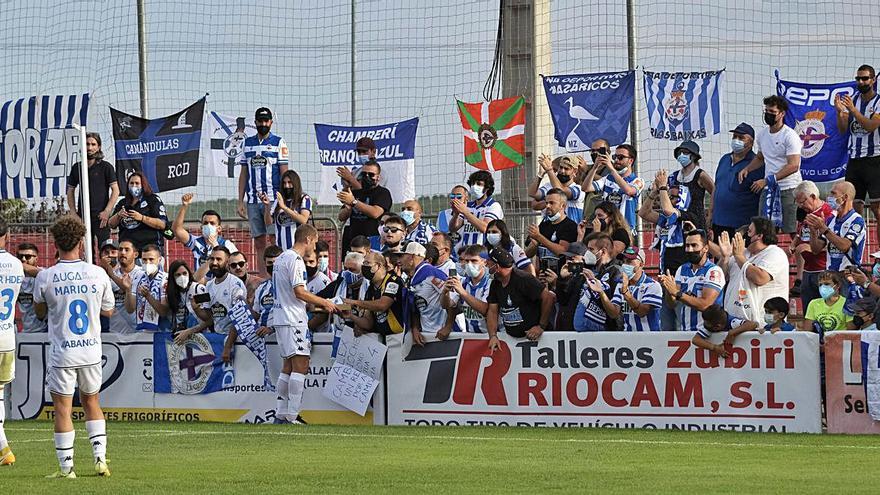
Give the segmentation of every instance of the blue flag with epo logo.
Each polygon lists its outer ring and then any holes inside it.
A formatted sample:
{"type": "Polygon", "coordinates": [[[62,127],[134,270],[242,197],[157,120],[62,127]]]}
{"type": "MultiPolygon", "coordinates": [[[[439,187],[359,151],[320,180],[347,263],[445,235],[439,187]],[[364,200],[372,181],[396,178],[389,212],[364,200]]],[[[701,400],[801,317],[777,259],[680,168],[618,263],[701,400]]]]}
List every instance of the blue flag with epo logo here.
{"type": "Polygon", "coordinates": [[[655,138],[676,141],[695,140],[720,133],[722,129],[722,95],[724,70],[717,71],[695,72],[656,72],[644,71],[644,88],[646,103],[646,109],[651,135],[655,138]]]}
{"type": "Polygon", "coordinates": [[[614,144],[624,143],[627,139],[627,135],[633,109],[635,78],[635,71],[614,72],[572,75],[559,75],[543,76],[543,83],[555,130],[554,135],[559,146],[570,152],[589,150],[593,140],[603,138],[614,144]]]}
{"type": "Polygon", "coordinates": [[[226,335],[211,333],[195,333],[182,345],[175,344],[172,333],[159,332],[154,335],[153,359],[154,367],[154,392],[159,393],[174,393],[190,395],[218,392],[235,384],[235,377],[232,363],[227,364],[223,362],[222,357],[226,335]]]}
{"type": "Polygon", "coordinates": [[[777,94],[786,100],[790,110],[784,114],[784,123],[795,130],[803,142],[801,165],[800,171],[803,179],[815,182],[825,182],[837,180],[845,176],[848,154],[848,132],[839,132],[836,124],[837,114],[833,104],[838,95],[854,95],[856,85],[854,81],[828,84],[812,84],[781,80],[776,70],[777,94]]]}
{"type": "Polygon", "coordinates": [[[154,192],[167,191],[197,185],[202,126],[206,99],[204,96],[192,105],[174,114],[159,119],[145,119],[110,108],[115,146],[116,165],[126,170],[142,170],[154,192]]]}

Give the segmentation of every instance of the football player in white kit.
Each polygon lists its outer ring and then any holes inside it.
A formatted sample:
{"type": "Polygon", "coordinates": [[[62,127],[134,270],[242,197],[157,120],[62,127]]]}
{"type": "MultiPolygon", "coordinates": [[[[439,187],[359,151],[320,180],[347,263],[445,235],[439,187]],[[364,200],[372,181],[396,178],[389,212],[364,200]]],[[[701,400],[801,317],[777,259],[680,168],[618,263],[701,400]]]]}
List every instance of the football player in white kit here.
{"type": "Polygon", "coordinates": [[[310,293],[306,287],[308,278],[303,256],[314,252],[318,236],[317,230],[311,225],[305,224],[298,227],[295,233],[293,246],[275,259],[272,278],[275,289],[275,297],[272,316],[283,363],[277,383],[276,417],[279,421],[300,424],[305,423],[299,415],[301,406],[305,380],[309,365],[312,335],[308,328],[307,304],[313,305],[320,310],[333,314],[337,309],[333,302],[310,293]]]}
{"type": "Polygon", "coordinates": [[[0,466],[15,464],[15,457],[11,451],[4,431],[5,411],[4,394],[5,386],[13,380],[15,359],[14,353],[16,328],[15,323],[15,306],[24,276],[23,266],[20,260],[5,250],[8,237],[8,224],[0,218],[0,466]]]}
{"type": "Polygon", "coordinates": [[[47,385],[55,407],[55,447],[61,470],[47,477],[60,478],[76,478],[73,468],[75,433],[71,415],[74,391],[79,386],[81,402],[85,412],[86,428],[93,451],[96,473],[100,476],[110,476],[106,460],[106,434],[105,421],[98,396],[102,383],[102,350],[100,316],[111,317],[115,302],[110,280],[104,269],[80,260],[86,231],[82,222],[72,214],[58,219],[50,229],[60,258],[57,264],[40,272],[36,278],[34,294],[35,311],[40,318],[48,317],[48,330],[50,345],[47,385]]]}

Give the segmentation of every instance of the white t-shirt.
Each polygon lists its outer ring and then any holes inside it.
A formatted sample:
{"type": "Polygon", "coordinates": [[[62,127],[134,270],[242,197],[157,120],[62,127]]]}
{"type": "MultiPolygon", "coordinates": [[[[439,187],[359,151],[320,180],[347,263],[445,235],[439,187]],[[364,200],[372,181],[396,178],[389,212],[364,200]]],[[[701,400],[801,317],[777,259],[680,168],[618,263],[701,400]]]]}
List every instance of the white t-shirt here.
{"type": "MultiPolygon", "coordinates": [[[[759,130],[756,137],[756,143],[764,158],[765,166],[765,178],[780,171],[786,164],[788,155],[800,155],[803,143],[797,133],[790,127],[784,125],[778,133],[771,133],[769,127],[765,127],[759,130]]],[[[781,191],[795,188],[802,180],[800,170],[777,182],[781,191]]]]}
{"type": "Polygon", "coordinates": [[[24,273],[21,261],[6,251],[0,248],[0,352],[15,351],[15,335],[16,331],[15,318],[15,307],[24,277],[24,273]]]}
{"type": "Polygon", "coordinates": [[[307,275],[305,263],[301,256],[293,250],[286,250],[275,260],[272,277],[276,291],[273,310],[271,317],[275,326],[284,325],[300,328],[306,328],[308,319],[305,302],[296,297],[294,289],[299,286],[307,286],[307,275]]]}
{"type": "Polygon", "coordinates": [[[37,304],[46,303],[48,312],[48,327],[50,346],[49,366],[59,368],[73,368],[87,366],[101,363],[102,355],[100,312],[113,310],[115,302],[110,279],[102,268],[77,260],[60,260],[57,264],[42,271],[37,275],[33,301],[37,304]]]}
{"type": "Polygon", "coordinates": [[[789,300],[789,261],[784,251],[776,245],[770,245],[763,250],[749,257],[743,266],[739,267],[732,256],[728,261],[728,276],[729,282],[725,291],[724,308],[731,316],[759,323],[763,322],[764,304],[767,300],[776,297],[780,297],[789,300]],[[772,278],[768,283],[762,286],[756,286],[744,275],[749,265],[754,265],[766,271],[772,278]]]}
{"type": "Polygon", "coordinates": [[[236,276],[228,272],[222,282],[218,283],[216,278],[212,278],[206,285],[207,292],[210,296],[210,301],[206,308],[203,304],[203,309],[210,309],[212,313],[214,324],[214,329],[215,333],[228,334],[234,325],[233,321],[229,314],[234,305],[239,301],[246,301],[247,290],[243,282],[236,276]]]}

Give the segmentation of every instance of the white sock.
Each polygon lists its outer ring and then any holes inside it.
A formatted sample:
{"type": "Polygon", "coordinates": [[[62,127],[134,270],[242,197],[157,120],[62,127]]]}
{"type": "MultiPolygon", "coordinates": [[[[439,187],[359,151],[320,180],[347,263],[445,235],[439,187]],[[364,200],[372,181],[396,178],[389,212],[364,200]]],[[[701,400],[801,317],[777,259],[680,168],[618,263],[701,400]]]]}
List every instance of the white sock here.
{"type": "Polygon", "coordinates": [[[296,419],[300,412],[304,387],[305,375],[297,373],[291,373],[289,380],[289,391],[288,395],[289,399],[288,406],[288,418],[292,421],[296,419]]]}
{"type": "Polygon", "coordinates": [[[5,414],[5,404],[4,399],[5,385],[0,385],[0,451],[8,446],[8,443],[4,428],[5,414]]]}
{"type": "Polygon", "coordinates": [[[68,473],[73,469],[74,449],[75,430],[61,433],[55,433],[54,437],[56,453],[62,473],[68,473]]]}
{"type": "Polygon", "coordinates": [[[277,419],[286,419],[288,404],[288,396],[289,390],[288,386],[289,380],[289,375],[283,372],[280,372],[276,385],[277,392],[276,403],[276,410],[275,414],[277,419]]]}
{"type": "Polygon", "coordinates": [[[96,420],[86,421],[85,423],[88,436],[92,449],[95,462],[101,461],[105,461],[106,457],[107,442],[106,427],[106,421],[102,419],[103,420],[96,420]]]}

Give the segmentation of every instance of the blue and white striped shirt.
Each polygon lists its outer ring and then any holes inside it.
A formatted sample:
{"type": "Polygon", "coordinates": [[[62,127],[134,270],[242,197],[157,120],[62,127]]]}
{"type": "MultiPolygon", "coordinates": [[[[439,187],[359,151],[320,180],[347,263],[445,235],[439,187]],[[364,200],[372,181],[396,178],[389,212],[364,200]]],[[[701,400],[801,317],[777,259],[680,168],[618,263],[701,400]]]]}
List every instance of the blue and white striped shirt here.
{"type": "MultiPolygon", "coordinates": [[[[485,317],[476,310],[468,305],[458,294],[453,292],[449,295],[458,301],[458,309],[463,314],[466,324],[463,331],[471,333],[487,333],[487,323],[485,317]]],[[[492,278],[488,272],[488,269],[484,269],[484,275],[475,285],[470,277],[461,277],[462,286],[471,296],[481,301],[487,301],[492,278]]]]}
{"type": "MultiPolygon", "coordinates": [[[[714,304],[722,304],[723,298],[723,291],[725,284],[725,277],[722,269],[707,259],[705,264],[694,271],[693,265],[687,262],[678,268],[675,275],[675,282],[683,292],[697,297],[701,296],[703,289],[714,289],[719,291],[714,304]]],[[[686,331],[697,331],[703,324],[702,314],[695,308],[679,303],[677,308],[679,323],[679,330],[686,331]]]]}
{"type": "Polygon", "coordinates": [[[836,215],[831,217],[827,221],[828,228],[838,236],[852,241],[850,249],[844,253],[831,242],[826,239],[827,265],[827,271],[839,271],[849,266],[860,265],[865,245],[866,235],[864,219],[852,208],[841,220],[836,215]]]}
{"type": "MultiPolygon", "coordinates": [[[[292,249],[296,230],[299,225],[296,221],[276,204],[273,210],[273,220],[276,230],[276,244],[283,250],[292,249]]],[[[300,213],[304,210],[312,211],[312,200],[309,195],[303,194],[298,206],[294,207],[294,203],[291,199],[286,202],[287,207],[300,213]]]]}
{"type": "MultiPolygon", "coordinates": [[[[581,221],[583,217],[583,196],[581,186],[573,182],[566,187],[568,187],[572,194],[571,198],[567,200],[566,216],[577,223],[581,221]]],[[[548,191],[554,187],[549,183],[541,186],[538,191],[540,195],[540,200],[544,200],[548,191]]]]}
{"type": "Polygon", "coordinates": [[[625,193],[610,174],[593,182],[593,189],[598,192],[602,193],[604,201],[608,201],[617,206],[631,228],[635,230],[638,198],[644,188],[644,181],[637,176],[633,171],[629,175],[623,178],[625,182],[636,189],[636,195],[631,197],[625,193]]]}
{"type": "Polygon", "coordinates": [[[259,193],[266,193],[270,198],[274,198],[276,191],[280,190],[281,167],[288,165],[289,150],[283,138],[271,133],[261,142],[257,136],[250,136],[245,139],[242,156],[239,163],[242,167],[247,167],[248,173],[248,180],[244,198],[246,203],[260,203],[259,193]]]}
{"type": "MultiPolygon", "coordinates": [[[[857,158],[872,157],[880,155],[880,127],[871,132],[867,132],[857,120],[851,114],[849,118],[849,132],[848,149],[850,158],[857,158]]],[[[875,115],[880,113],[880,94],[875,94],[875,96],[866,102],[860,94],[853,98],[853,103],[860,113],[870,120],[875,115]]]]}
{"type": "Polygon", "coordinates": [[[404,240],[411,242],[416,242],[420,244],[426,244],[432,240],[433,233],[437,231],[433,226],[422,220],[421,220],[412,231],[406,234],[404,240]]]}
{"type": "Polygon", "coordinates": [[[621,284],[617,285],[613,296],[611,300],[612,304],[620,306],[624,324],[624,331],[660,331],[660,309],[663,303],[663,295],[662,286],[657,282],[643,273],[640,279],[635,283],[629,286],[629,290],[632,296],[642,304],[650,306],[650,310],[646,316],[640,317],[633,311],[620,292],[621,284]]]}
{"type": "MultiPolygon", "coordinates": [[[[725,328],[720,331],[730,331],[744,324],[746,320],[734,317],[728,314],[727,321],[725,328]]],[[[706,339],[710,339],[711,332],[706,329],[702,322],[697,329],[697,334],[706,339]]],[[[784,322],[783,327],[784,330],[784,325],[788,325],[784,322]]]]}
{"type": "MultiPolygon", "coordinates": [[[[504,215],[500,203],[497,203],[492,197],[488,197],[483,203],[478,205],[475,201],[469,201],[467,205],[473,215],[486,222],[497,219],[503,219],[504,215]]],[[[462,236],[460,244],[462,246],[484,244],[485,234],[472,225],[469,221],[465,219],[464,224],[460,232],[462,236]]]]}
{"type": "Polygon", "coordinates": [[[679,222],[680,216],[678,212],[668,216],[660,212],[655,231],[655,236],[653,249],[658,249],[659,244],[660,258],[659,264],[660,266],[660,273],[665,273],[666,268],[664,261],[666,250],[668,248],[678,248],[683,247],[684,243],[683,232],[681,222],[679,222]]]}
{"type": "MultiPolygon", "coordinates": [[[[198,270],[201,264],[206,261],[209,254],[212,248],[208,244],[204,237],[190,234],[189,241],[184,245],[192,251],[194,259],[194,269],[198,270]]],[[[226,247],[231,253],[235,253],[239,251],[232,241],[222,237],[217,238],[218,245],[226,247]]]]}

